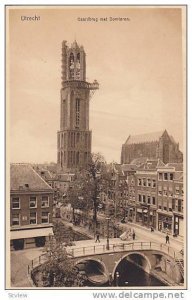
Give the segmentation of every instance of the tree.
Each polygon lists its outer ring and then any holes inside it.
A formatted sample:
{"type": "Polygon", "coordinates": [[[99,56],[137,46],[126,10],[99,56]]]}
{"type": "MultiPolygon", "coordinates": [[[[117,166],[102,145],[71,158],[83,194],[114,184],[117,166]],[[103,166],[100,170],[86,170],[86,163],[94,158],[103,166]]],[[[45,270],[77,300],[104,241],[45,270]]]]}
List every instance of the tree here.
{"type": "Polygon", "coordinates": [[[68,255],[65,248],[59,243],[58,243],[52,238],[46,250],[47,255],[48,259],[45,263],[41,265],[40,271],[42,274],[43,286],[52,287],[78,287],[83,286],[84,283],[86,279],[86,277],[78,272],[78,270],[71,259],[68,255]]]}
{"type": "Polygon", "coordinates": [[[98,207],[100,203],[100,199],[101,193],[108,193],[109,184],[110,180],[109,172],[107,170],[107,165],[105,160],[103,156],[99,153],[95,153],[91,154],[90,159],[88,165],[86,169],[81,171],[81,177],[82,181],[81,186],[81,190],[82,196],[86,203],[87,204],[86,209],[88,209],[92,208],[93,210],[93,223],[95,224],[95,228],[97,231],[97,226],[98,222],[97,217],[98,207]]]}

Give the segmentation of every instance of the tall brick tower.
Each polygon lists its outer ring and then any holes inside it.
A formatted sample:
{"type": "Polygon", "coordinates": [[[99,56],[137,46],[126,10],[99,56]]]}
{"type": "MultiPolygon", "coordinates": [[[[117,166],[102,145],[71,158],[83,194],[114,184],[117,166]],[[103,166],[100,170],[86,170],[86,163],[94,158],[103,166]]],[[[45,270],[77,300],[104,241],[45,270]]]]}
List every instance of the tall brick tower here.
{"type": "Polygon", "coordinates": [[[89,129],[89,101],[95,90],[99,88],[98,82],[96,80],[92,83],[86,82],[86,55],[83,46],[79,46],[75,40],[70,47],[67,46],[66,41],[63,41],[62,46],[62,84],[61,93],[60,116],[60,131],[57,132],[57,161],[58,171],[67,172],[86,167],[91,151],[91,132],[89,129]]]}

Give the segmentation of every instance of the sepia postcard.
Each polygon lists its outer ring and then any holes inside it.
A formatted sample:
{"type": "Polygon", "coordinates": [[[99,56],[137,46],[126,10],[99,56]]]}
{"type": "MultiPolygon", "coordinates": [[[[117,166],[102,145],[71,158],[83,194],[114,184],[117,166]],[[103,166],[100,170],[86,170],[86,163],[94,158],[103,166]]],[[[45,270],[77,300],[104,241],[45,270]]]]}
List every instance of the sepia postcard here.
{"type": "Polygon", "coordinates": [[[172,290],[170,298],[181,298],[188,285],[187,270],[187,219],[186,136],[187,132],[186,63],[186,6],[97,5],[93,6],[41,5],[7,5],[5,9],[6,21],[6,170],[7,177],[6,192],[6,289],[13,290],[92,290],[92,298],[137,298],[140,290],[160,290],[156,297],[160,297],[162,290],[172,290]],[[108,291],[114,290],[113,297],[108,291]]]}

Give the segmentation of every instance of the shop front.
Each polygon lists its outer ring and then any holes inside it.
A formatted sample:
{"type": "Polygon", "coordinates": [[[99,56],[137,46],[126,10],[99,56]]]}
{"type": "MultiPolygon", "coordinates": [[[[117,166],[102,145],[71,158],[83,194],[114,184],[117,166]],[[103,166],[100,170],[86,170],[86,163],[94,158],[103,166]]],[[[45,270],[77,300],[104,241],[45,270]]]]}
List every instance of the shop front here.
{"type": "Polygon", "coordinates": [[[19,230],[11,230],[10,235],[10,246],[11,250],[21,250],[29,248],[37,247],[41,247],[45,246],[46,241],[48,241],[51,235],[52,236],[53,235],[53,231],[52,227],[46,227],[44,228],[40,227],[42,228],[31,229],[31,228],[19,230]]]}
{"type": "Polygon", "coordinates": [[[137,208],[136,213],[137,211],[136,218],[136,222],[141,224],[143,226],[156,228],[156,211],[151,209],[150,206],[151,205],[144,205],[141,207],[137,208]]]}
{"type": "Polygon", "coordinates": [[[178,236],[176,235],[178,235],[182,237],[184,236],[184,223],[183,216],[177,215],[175,213],[174,218],[174,235],[178,236]]]}
{"type": "Polygon", "coordinates": [[[165,233],[172,234],[173,228],[173,223],[172,216],[170,216],[163,214],[159,213],[158,216],[158,231],[164,232],[165,233]]]}

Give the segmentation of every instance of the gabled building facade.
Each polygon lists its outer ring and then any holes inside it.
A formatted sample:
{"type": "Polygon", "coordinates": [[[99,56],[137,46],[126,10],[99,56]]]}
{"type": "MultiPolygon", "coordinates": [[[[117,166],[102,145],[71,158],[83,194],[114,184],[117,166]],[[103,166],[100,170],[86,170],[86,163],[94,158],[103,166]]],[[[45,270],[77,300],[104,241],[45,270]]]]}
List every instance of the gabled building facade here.
{"type": "Polygon", "coordinates": [[[20,250],[37,246],[38,247],[44,246],[46,241],[53,232],[52,228],[53,198],[53,190],[40,176],[29,164],[11,164],[10,173],[10,234],[11,250],[20,250]]]}
{"type": "Polygon", "coordinates": [[[183,186],[183,173],[182,164],[168,164],[163,167],[157,169],[158,183],[158,208],[157,210],[158,230],[163,232],[167,232],[174,235],[178,235],[183,236],[184,234],[184,226],[183,217],[184,211],[183,206],[184,208],[183,199],[184,195],[183,186]]]}

